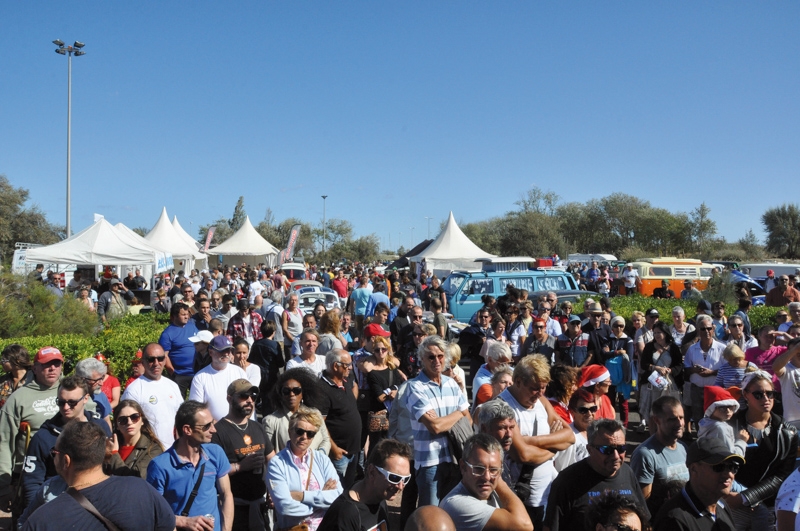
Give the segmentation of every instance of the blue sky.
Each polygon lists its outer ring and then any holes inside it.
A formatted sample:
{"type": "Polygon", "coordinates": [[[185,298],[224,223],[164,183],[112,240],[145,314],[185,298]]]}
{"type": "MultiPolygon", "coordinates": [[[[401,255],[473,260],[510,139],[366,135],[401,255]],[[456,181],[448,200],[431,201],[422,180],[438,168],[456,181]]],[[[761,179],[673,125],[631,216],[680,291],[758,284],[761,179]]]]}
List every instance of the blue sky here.
{"type": "Polygon", "coordinates": [[[376,233],[384,246],[408,245],[426,236],[428,215],[433,237],[451,209],[461,223],[502,215],[533,185],[557,192],[564,201],[584,201],[617,192],[632,194],[673,211],[690,211],[705,200],[722,236],[735,241],[751,228],[763,239],[760,216],[765,209],[795,200],[800,161],[800,3],[787,2],[88,2],[4,2],[0,4],[0,136],[0,169],[16,186],[24,186],[52,221],[65,223],[67,59],[54,53],[53,39],[85,41],[87,55],[73,60],[72,194],[73,232],[90,225],[94,211],[132,227],[152,227],[164,205],[191,232],[221,216],[230,216],[240,194],[254,224],[271,208],[278,221],[293,215],[320,224],[325,194],[328,217],[350,219],[357,234],[376,233]]]}

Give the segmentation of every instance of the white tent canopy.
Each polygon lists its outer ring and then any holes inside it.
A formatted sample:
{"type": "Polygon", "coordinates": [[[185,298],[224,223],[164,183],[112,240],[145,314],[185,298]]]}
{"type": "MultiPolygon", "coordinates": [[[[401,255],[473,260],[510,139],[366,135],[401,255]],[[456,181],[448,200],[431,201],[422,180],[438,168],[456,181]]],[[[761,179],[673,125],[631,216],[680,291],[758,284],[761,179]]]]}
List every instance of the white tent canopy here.
{"type": "Polygon", "coordinates": [[[204,254],[197,250],[197,243],[193,241],[190,243],[183,237],[179,234],[169,220],[167,213],[166,207],[163,207],[162,212],[156,223],[144,238],[154,246],[170,251],[173,256],[174,260],[185,262],[178,268],[188,270],[196,267],[196,262],[201,262],[204,266],[206,258],[204,254]]]}
{"type": "Polygon", "coordinates": [[[219,245],[208,250],[207,255],[222,255],[225,262],[231,264],[244,261],[251,263],[256,262],[263,262],[270,266],[274,266],[279,251],[255,230],[247,216],[242,226],[229,238],[219,245]]]}
{"type": "Polygon", "coordinates": [[[184,230],[180,224],[176,216],[173,217],[172,225],[176,232],[181,238],[192,246],[197,250],[201,250],[203,246],[184,230]]]}
{"type": "Polygon", "coordinates": [[[455,270],[481,270],[481,265],[476,259],[492,257],[496,256],[482,250],[469,239],[458,226],[451,211],[447,222],[443,230],[433,242],[417,255],[408,258],[410,262],[418,264],[425,260],[425,267],[441,278],[448,275],[455,270]]]}
{"type": "Polygon", "coordinates": [[[114,265],[118,264],[133,265],[153,264],[156,272],[166,271],[171,268],[172,255],[133,238],[117,229],[104,219],[99,219],[94,224],[66,239],[55,244],[31,249],[26,253],[26,263],[72,263],[82,265],[114,265]]]}

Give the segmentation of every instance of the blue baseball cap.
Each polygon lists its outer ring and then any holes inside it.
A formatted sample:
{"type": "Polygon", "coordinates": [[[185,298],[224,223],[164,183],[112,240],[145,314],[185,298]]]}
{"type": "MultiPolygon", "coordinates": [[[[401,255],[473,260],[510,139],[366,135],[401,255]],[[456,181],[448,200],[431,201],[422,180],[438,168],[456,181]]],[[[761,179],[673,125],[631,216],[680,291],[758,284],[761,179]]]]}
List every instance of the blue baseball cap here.
{"type": "Polygon", "coordinates": [[[221,335],[213,338],[208,347],[214,350],[220,352],[234,348],[231,340],[225,335],[221,335]]]}

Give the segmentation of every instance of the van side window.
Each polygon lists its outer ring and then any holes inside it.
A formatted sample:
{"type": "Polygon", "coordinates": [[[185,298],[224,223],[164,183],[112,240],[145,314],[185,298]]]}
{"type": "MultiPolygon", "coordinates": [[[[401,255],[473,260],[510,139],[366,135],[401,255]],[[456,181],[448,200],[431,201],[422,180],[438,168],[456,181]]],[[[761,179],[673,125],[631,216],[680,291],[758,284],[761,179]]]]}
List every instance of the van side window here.
{"type": "Polygon", "coordinates": [[[489,294],[493,293],[493,280],[488,278],[473,278],[467,280],[462,291],[463,294],[474,294],[476,295],[489,294]]]}
{"type": "Polygon", "coordinates": [[[554,276],[552,277],[538,277],[537,280],[538,287],[537,291],[549,291],[564,290],[569,289],[565,282],[564,277],[558,276],[554,276]]]}
{"type": "Polygon", "coordinates": [[[505,292],[507,285],[512,285],[518,289],[524,289],[529,292],[535,291],[534,288],[533,277],[517,277],[515,278],[500,278],[500,288],[501,292],[505,292]]]}
{"type": "MultiPolygon", "coordinates": [[[[669,267],[651,267],[650,270],[649,276],[662,277],[672,277],[672,269],[669,267]]],[[[676,272],[679,269],[683,268],[676,268],[676,272]]],[[[676,275],[679,276],[681,275],[676,275]]]]}

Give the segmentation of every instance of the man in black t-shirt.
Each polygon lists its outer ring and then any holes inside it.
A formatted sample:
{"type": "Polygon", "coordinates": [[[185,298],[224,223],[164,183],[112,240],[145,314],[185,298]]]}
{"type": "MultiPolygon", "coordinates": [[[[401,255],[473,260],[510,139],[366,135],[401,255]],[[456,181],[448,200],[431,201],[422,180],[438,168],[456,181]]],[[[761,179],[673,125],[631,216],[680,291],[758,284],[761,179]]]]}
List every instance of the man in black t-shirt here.
{"type": "Polygon", "coordinates": [[[212,442],[222,447],[231,465],[229,474],[232,494],[234,498],[234,511],[233,530],[265,529],[267,504],[265,495],[267,490],[264,478],[264,466],[276,454],[261,425],[250,419],[258,396],[258,388],[245,379],[238,379],[229,385],[227,391],[227,399],[230,405],[228,414],[215,424],[216,433],[212,435],[212,442]],[[251,510],[252,505],[258,505],[258,511],[251,510]]]}
{"type": "Polygon", "coordinates": [[[352,371],[353,362],[349,353],[341,348],[326,353],[326,367],[320,378],[321,399],[318,408],[325,419],[325,423],[329,433],[331,445],[330,458],[346,490],[354,484],[357,462],[361,447],[361,428],[362,424],[356,401],[357,386],[352,371]]]}
{"type": "Polygon", "coordinates": [[[388,531],[388,513],[386,501],[391,501],[400,493],[411,478],[410,461],[412,457],[410,447],[394,439],[383,439],[370,451],[364,479],[354,484],[352,488],[343,492],[333,503],[327,511],[317,531],[388,531]]]}
{"type": "Polygon", "coordinates": [[[587,431],[587,444],[588,457],[571,465],[558,474],[552,484],[547,504],[544,531],[579,531],[584,529],[584,521],[586,513],[593,500],[610,491],[631,499],[641,507],[649,519],[650,515],[647,509],[645,499],[634,472],[624,461],[626,451],[625,428],[618,420],[600,419],[591,423],[587,431]]]}

